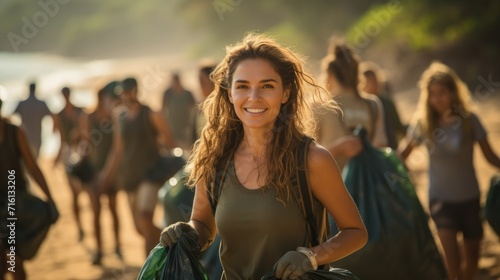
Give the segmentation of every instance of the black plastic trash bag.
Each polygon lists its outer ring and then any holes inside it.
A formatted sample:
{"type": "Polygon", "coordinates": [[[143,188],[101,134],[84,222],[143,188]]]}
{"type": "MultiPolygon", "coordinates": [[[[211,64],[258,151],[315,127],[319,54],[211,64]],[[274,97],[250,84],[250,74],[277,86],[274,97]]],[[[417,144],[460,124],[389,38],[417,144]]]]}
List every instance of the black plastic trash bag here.
{"type": "Polygon", "coordinates": [[[485,217],[491,227],[500,238],[500,173],[491,178],[489,191],[488,192],[484,211],[485,217]]]}
{"type": "MultiPolygon", "coordinates": [[[[175,174],[175,176],[164,184],[159,193],[159,200],[163,201],[165,225],[169,225],[180,221],[187,222],[189,221],[191,214],[194,196],[194,191],[190,189],[185,185],[185,181],[189,174],[188,168],[184,167],[175,174]]],[[[205,268],[211,280],[212,279],[220,279],[222,274],[222,267],[220,261],[219,254],[220,238],[217,234],[214,242],[204,251],[200,254],[200,262],[205,268]]]]}
{"type": "MultiPolygon", "coordinates": [[[[357,206],[367,229],[369,237],[367,244],[361,249],[353,254],[333,263],[332,266],[346,268],[362,280],[377,279],[446,279],[446,272],[443,261],[428,226],[428,217],[421,205],[405,167],[390,148],[380,150],[373,147],[367,141],[363,129],[354,132],[362,138],[364,149],[360,154],[350,160],[342,175],[346,186],[357,206]]],[[[332,218],[329,216],[332,234],[336,234],[338,230],[332,218]]]]}
{"type": "Polygon", "coordinates": [[[47,202],[32,194],[26,191],[20,191],[16,193],[14,210],[10,209],[6,203],[0,203],[0,218],[2,221],[0,231],[0,235],[9,236],[15,236],[15,241],[16,255],[25,260],[30,260],[35,256],[46,237],[52,224],[58,220],[59,214],[54,202],[47,202]],[[14,216],[15,220],[8,220],[14,216]]]}
{"type": "Polygon", "coordinates": [[[200,246],[197,241],[183,234],[176,244],[174,244],[167,254],[167,259],[162,276],[161,280],[175,280],[182,279],[205,280],[209,279],[207,274],[204,268],[198,260],[200,250],[201,250],[200,246]]]}
{"type": "MultiPolygon", "coordinates": [[[[337,268],[333,268],[328,271],[324,270],[315,270],[317,271],[312,270],[307,272],[299,278],[302,280],[360,280],[349,271],[344,269],[337,268]]],[[[275,275],[275,271],[271,271],[264,276],[260,280],[273,280],[277,279],[275,275]]]]}
{"type": "Polygon", "coordinates": [[[149,255],[138,276],[137,280],[177,280],[181,279],[204,280],[209,280],[208,276],[204,268],[198,260],[200,250],[200,246],[195,240],[183,234],[178,241],[169,249],[159,245],[154,248],[149,255]]]}

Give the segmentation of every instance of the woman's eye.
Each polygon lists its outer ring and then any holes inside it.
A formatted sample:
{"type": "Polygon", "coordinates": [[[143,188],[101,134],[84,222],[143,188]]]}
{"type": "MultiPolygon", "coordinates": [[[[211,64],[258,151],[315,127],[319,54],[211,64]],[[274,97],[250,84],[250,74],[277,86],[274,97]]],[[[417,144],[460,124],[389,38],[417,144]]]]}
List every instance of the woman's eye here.
{"type": "Polygon", "coordinates": [[[274,86],[270,84],[267,84],[263,85],[263,88],[270,88],[270,89],[274,88],[274,86]]]}
{"type": "Polygon", "coordinates": [[[245,85],[238,85],[237,84],[236,89],[246,89],[249,88],[245,85]]]}

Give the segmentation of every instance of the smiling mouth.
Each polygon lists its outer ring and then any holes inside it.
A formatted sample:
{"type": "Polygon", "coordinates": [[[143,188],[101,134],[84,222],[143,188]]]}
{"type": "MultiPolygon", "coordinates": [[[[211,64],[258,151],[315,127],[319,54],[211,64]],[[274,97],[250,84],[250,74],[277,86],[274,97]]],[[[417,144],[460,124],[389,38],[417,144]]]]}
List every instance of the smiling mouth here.
{"type": "Polygon", "coordinates": [[[268,109],[262,108],[245,108],[244,110],[250,113],[255,114],[264,112],[268,109]]]}

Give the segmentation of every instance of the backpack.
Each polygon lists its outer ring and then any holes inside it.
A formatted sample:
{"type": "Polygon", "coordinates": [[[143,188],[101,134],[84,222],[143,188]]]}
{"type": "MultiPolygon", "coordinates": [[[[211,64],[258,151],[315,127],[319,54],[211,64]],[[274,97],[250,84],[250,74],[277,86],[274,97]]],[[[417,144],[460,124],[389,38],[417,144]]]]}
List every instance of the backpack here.
{"type": "MultiPolygon", "coordinates": [[[[306,137],[300,142],[297,152],[298,165],[296,169],[296,175],[291,179],[292,185],[292,192],[300,207],[307,223],[310,243],[311,246],[317,246],[328,239],[330,235],[330,228],[326,211],[327,210],[323,207],[322,215],[318,216],[314,214],[313,201],[314,197],[308,184],[306,169],[307,165],[306,162],[308,149],[309,145],[313,139],[306,137]]],[[[212,213],[215,216],[218,199],[221,193],[223,183],[226,172],[217,171],[215,180],[212,186],[212,192],[207,187],[207,196],[211,207],[212,213]]],[[[322,267],[327,269],[327,266],[322,267]]]]}

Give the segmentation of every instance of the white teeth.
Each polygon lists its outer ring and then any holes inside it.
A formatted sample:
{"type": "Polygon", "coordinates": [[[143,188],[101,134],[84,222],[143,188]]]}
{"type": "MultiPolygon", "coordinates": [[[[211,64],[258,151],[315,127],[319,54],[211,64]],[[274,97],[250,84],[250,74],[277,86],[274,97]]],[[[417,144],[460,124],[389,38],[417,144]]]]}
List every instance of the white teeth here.
{"type": "Polygon", "coordinates": [[[247,111],[251,113],[261,113],[265,111],[267,109],[262,109],[250,108],[246,108],[246,112],[247,111]]]}

